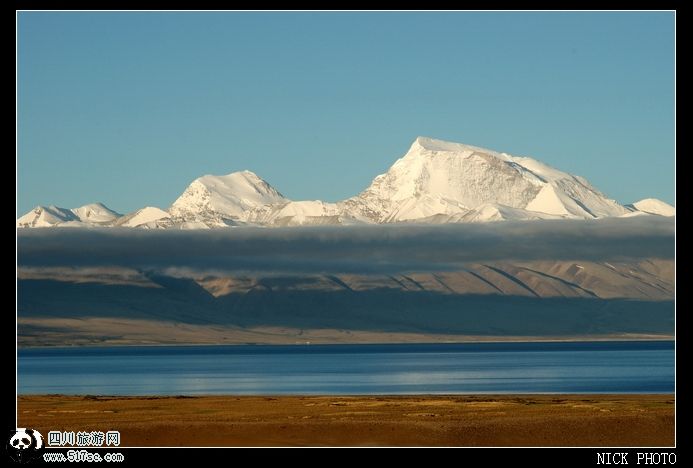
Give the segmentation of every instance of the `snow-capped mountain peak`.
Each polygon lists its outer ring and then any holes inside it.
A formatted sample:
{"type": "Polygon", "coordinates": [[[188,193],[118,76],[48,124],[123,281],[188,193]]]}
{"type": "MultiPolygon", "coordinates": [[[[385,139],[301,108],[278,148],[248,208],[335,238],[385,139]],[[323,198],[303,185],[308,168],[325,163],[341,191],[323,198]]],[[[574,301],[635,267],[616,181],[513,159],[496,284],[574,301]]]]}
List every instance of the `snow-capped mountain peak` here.
{"type": "Polygon", "coordinates": [[[114,220],[122,215],[107,207],[103,203],[96,203],[88,204],[71,210],[81,221],[95,223],[106,223],[114,220]]]}
{"type": "Polygon", "coordinates": [[[675,207],[672,206],[658,199],[652,198],[648,198],[639,201],[627,206],[640,212],[664,216],[675,216],[676,212],[675,207]]]}
{"type": "Polygon", "coordinates": [[[245,170],[228,174],[223,176],[205,175],[193,181],[183,193],[172,205],[169,210],[170,215],[196,220],[220,226],[233,224],[247,211],[260,206],[288,201],[284,196],[253,172],[245,170]]]}
{"type": "Polygon", "coordinates": [[[17,227],[49,227],[61,223],[77,220],[77,218],[71,210],[57,207],[52,205],[48,206],[39,205],[19,218],[16,223],[17,227]]]}
{"type": "Polygon", "coordinates": [[[589,218],[620,215],[629,211],[616,202],[606,198],[583,179],[558,170],[531,158],[515,156],[479,147],[418,136],[404,156],[396,161],[386,173],[375,178],[370,186],[359,195],[345,202],[356,217],[364,217],[376,222],[414,220],[438,214],[461,214],[487,203],[498,204],[508,207],[568,217],[589,218]]]}
{"type": "Polygon", "coordinates": [[[39,205],[18,219],[16,223],[17,227],[51,227],[59,225],[64,226],[80,225],[84,224],[91,225],[104,225],[112,222],[122,215],[112,210],[101,203],[92,203],[77,208],[69,209],[57,207],[53,205],[45,206],[39,205]]]}
{"type": "Polygon", "coordinates": [[[126,215],[116,221],[116,225],[124,227],[139,227],[146,228],[167,227],[165,223],[170,221],[170,214],[167,212],[156,207],[148,206],[126,215]]]}
{"type": "Polygon", "coordinates": [[[477,152],[491,154],[497,157],[501,158],[501,154],[494,151],[483,148],[465,144],[446,141],[423,136],[418,136],[412,144],[406,155],[416,155],[423,151],[440,152],[470,152],[477,152]]]}

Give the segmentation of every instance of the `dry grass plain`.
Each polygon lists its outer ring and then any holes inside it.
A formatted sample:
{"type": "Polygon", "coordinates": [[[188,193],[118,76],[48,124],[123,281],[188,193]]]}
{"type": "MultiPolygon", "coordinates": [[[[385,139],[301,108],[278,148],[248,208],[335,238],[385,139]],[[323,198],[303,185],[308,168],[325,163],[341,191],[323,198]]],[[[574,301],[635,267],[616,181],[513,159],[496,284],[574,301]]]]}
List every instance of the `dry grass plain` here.
{"type": "Polygon", "coordinates": [[[215,396],[193,397],[127,397],[46,395],[42,396],[19,396],[18,401],[19,426],[37,429],[44,434],[51,430],[120,430],[122,446],[620,446],[674,446],[674,395],[496,395],[458,396],[215,396]]]}

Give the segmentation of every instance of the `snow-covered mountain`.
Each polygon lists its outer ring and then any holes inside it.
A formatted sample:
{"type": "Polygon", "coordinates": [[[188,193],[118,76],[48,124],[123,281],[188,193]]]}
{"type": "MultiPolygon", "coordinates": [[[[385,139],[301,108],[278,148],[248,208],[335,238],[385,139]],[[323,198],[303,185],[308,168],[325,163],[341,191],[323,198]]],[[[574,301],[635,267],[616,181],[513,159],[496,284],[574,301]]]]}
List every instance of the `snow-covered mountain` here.
{"type": "Polygon", "coordinates": [[[675,208],[672,206],[660,200],[652,198],[647,198],[626,206],[634,211],[664,216],[675,216],[675,208]]]}
{"type": "MultiPolygon", "coordinates": [[[[514,157],[510,155],[467,145],[419,137],[414,142],[408,152],[385,173],[375,178],[371,185],[359,195],[344,202],[348,211],[373,222],[391,222],[415,220],[435,215],[462,215],[473,210],[478,212],[471,217],[478,221],[498,219],[498,210],[485,209],[488,219],[478,210],[487,204],[570,218],[591,218],[622,215],[629,210],[604,196],[584,179],[555,169],[531,158],[514,157]]],[[[516,212],[520,219],[545,216],[516,212]]],[[[516,219],[508,210],[509,217],[504,219],[516,219]]]]}
{"type": "Polygon", "coordinates": [[[148,206],[121,217],[115,223],[116,226],[129,227],[154,228],[170,227],[174,224],[171,219],[171,215],[167,212],[159,208],[148,206]]]}
{"type": "Polygon", "coordinates": [[[122,216],[122,215],[108,208],[104,205],[100,203],[92,203],[77,208],[69,209],[57,207],[52,205],[48,206],[38,206],[18,219],[17,222],[17,227],[38,227],[67,226],[74,226],[93,225],[98,226],[109,225],[122,216]]]}
{"type": "Polygon", "coordinates": [[[317,201],[288,201],[284,203],[266,205],[252,209],[243,215],[243,220],[251,224],[278,226],[289,226],[335,224],[356,224],[360,222],[347,215],[340,204],[317,201]]]}
{"type": "Polygon", "coordinates": [[[52,206],[39,206],[17,220],[17,227],[85,226],[113,226],[151,228],[206,228],[244,225],[283,226],[338,224],[413,222],[422,223],[451,223],[570,218],[585,219],[620,216],[649,215],[675,216],[675,208],[659,200],[647,199],[624,206],[608,198],[583,178],[560,171],[532,158],[520,157],[468,145],[418,137],[404,156],[396,161],[387,172],[376,177],[366,189],[354,197],[335,203],[289,200],[268,183],[250,171],[235,172],[224,176],[205,175],[193,181],[167,211],[149,206],[123,217],[99,203],[69,210],[52,206]]]}
{"type": "Polygon", "coordinates": [[[240,219],[251,210],[266,205],[287,203],[287,199],[265,181],[252,172],[246,171],[236,172],[223,176],[206,175],[197,179],[190,184],[183,193],[172,205],[169,210],[170,214],[187,222],[202,223],[210,227],[218,226],[237,225],[240,219]]]}

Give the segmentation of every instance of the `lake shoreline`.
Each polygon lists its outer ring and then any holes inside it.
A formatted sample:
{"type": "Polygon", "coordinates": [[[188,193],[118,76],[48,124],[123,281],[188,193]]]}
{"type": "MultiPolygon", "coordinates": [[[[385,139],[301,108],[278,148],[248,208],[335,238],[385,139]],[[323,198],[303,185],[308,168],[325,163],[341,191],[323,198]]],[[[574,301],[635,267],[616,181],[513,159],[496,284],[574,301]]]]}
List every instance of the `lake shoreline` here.
{"type": "Polygon", "coordinates": [[[19,345],[17,350],[48,349],[97,348],[108,347],[128,348],[141,347],[155,347],[238,346],[299,346],[322,345],[340,346],[359,345],[399,345],[459,344],[526,343],[581,343],[604,342],[648,342],[675,341],[675,335],[646,335],[622,335],[604,336],[594,335],[567,337],[529,337],[471,337],[459,340],[399,341],[374,341],[332,342],[326,341],[292,342],[190,342],[180,343],[176,342],[166,343],[114,343],[110,342],[86,344],[82,343],[67,345],[63,344],[47,345],[19,345]]]}
{"type": "Polygon", "coordinates": [[[121,446],[471,446],[673,446],[675,442],[675,398],[673,394],[541,394],[484,395],[259,396],[177,396],[125,397],[45,395],[18,396],[18,425],[37,429],[44,435],[50,430],[73,431],[121,431],[121,446]]]}

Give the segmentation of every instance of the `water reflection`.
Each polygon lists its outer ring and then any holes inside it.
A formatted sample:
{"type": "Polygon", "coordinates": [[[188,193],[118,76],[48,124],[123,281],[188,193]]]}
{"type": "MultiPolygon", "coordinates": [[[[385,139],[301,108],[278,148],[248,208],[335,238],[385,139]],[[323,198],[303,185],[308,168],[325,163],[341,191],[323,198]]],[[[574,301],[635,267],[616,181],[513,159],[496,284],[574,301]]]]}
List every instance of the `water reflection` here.
{"type": "Polygon", "coordinates": [[[523,343],[446,345],[412,345],[258,346],[220,346],[48,349],[19,351],[19,394],[42,393],[127,395],[272,394],[389,394],[436,393],[666,393],[674,390],[674,351],[672,342],[601,342],[597,343],[523,343]]]}

